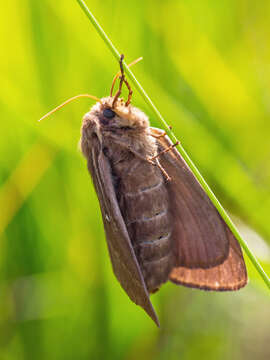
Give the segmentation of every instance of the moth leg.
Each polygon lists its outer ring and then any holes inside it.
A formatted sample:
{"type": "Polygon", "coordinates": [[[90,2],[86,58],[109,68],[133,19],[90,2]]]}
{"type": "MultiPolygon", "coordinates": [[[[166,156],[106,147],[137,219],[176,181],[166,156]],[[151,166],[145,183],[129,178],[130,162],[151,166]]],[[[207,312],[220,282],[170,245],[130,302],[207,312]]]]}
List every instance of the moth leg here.
{"type": "MultiPolygon", "coordinates": [[[[158,139],[159,139],[166,136],[167,134],[165,130],[161,130],[160,128],[160,131],[162,131],[162,134],[158,135],[151,133],[150,135],[155,138],[158,139]]],[[[172,126],[170,125],[168,125],[168,127],[171,131],[172,130],[172,126]]]]}
{"type": "MultiPolygon", "coordinates": [[[[127,106],[130,104],[133,92],[126,78],[125,77],[123,66],[123,63],[124,55],[122,54],[119,61],[121,74],[120,79],[119,88],[113,100],[112,107],[113,109],[118,99],[121,94],[122,88],[123,83],[125,83],[127,87],[129,92],[127,102],[126,100],[125,106],[127,106]]],[[[111,93],[112,95],[112,90],[111,93]]],[[[114,83],[113,84],[114,86],[114,83]]]]}
{"type": "Polygon", "coordinates": [[[133,92],[127,80],[126,79],[125,77],[124,80],[124,81],[127,87],[129,92],[127,102],[126,100],[125,106],[128,106],[130,104],[133,92]]]}
{"type": "Polygon", "coordinates": [[[166,131],[163,131],[163,133],[159,135],[151,134],[151,136],[157,139],[159,139],[166,136],[167,135],[166,131]]]}
{"type": "Polygon", "coordinates": [[[165,177],[167,181],[171,181],[171,178],[166,171],[162,166],[157,158],[155,163],[154,163],[150,160],[153,165],[157,165],[165,177]]]}
{"type": "Polygon", "coordinates": [[[150,160],[154,160],[156,159],[161,155],[170,151],[176,146],[180,144],[180,143],[178,140],[176,143],[163,150],[159,153],[151,158],[150,159],[150,160]]]}
{"type": "Polygon", "coordinates": [[[123,67],[123,63],[124,55],[122,54],[120,58],[120,61],[119,61],[121,73],[120,79],[119,88],[113,100],[112,105],[112,107],[113,109],[118,99],[121,94],[123,82],[125,82],[125,79],[123,67]]]}

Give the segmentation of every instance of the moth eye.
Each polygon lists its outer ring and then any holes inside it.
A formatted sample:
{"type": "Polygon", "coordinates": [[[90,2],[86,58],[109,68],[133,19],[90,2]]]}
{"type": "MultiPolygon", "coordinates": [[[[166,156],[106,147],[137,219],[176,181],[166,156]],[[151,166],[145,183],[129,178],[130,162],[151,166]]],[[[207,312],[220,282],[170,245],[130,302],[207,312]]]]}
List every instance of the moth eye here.
{"type": "Polygon", "coordinates": [[[103,112],[103,116],[110,119],[114,117],[115,116],[115,112],[108,108],[106,109],[104,109],[103,112]]]}

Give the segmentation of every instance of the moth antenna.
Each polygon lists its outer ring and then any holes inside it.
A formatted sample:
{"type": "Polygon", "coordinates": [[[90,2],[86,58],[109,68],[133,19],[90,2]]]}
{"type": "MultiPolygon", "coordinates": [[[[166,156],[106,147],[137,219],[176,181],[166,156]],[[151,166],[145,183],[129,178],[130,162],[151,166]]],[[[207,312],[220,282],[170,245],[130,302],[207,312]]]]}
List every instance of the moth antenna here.
{"type": "Polygon", "coordinates": [[[63,103],[58,106],[46,114],[38,120],[39,122],[44,119],[48,117],[52,114],[60,109],[66,105],[74,100],[79,99],[77,98],[87,97],[92,99],[101,103],[101,100],[95,96],[87,94],[81,94],[70,98],[63,103]]]}
{"type": "MultiPolygon", "coordinates": [[[[111,88],[110,94],[111,98],[113,96],[113,92],[116,81],[119,77],[121,75],[121,71],[120,71],[114,76],[111,88]]],[[[128,67],[130,67],[136,64],[140,61],[143,60],[143,57],[140,57],[136,59],[129,64],[128,63],[128,67]]]]}

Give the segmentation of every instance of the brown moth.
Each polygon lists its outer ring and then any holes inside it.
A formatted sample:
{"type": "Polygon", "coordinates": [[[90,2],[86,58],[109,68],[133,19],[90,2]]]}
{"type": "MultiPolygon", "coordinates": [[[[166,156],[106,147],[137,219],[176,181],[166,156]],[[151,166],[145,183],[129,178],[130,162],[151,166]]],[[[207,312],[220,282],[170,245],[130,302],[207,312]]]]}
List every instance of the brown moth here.
{"type": "Polygon", "coordinates": [[[156,292],[162,284],[169,280],[177,284],[199,289],[220,291],[237,290],[246,285],[247,275],[241,249],[236,239],[176,148],[163,130],[150,127],[147,116],[139,109],[130,104],[132,91],[124,75],[122,64],[123,55],[120,62],[121,73],[119,88],[115,96],[110,95],[98,101],[84,117],[81,132],[81,149],[87,160],[88,167],[100,204],[109,252],[114,273],[131,300],[142,307],[159,327],[158,318],[151,303],[149,294],[156,292]],[[129,96],[126,102],[119,98],[123,83],[129,88],[129,96]]]}
{"type": "Polygon", "coordinates": [[[119,98],[123,82],[129,87],[122,68],[123,55],[120,63],[121,69],[120,86],[116,95],[107,97],[96,103],[84,117],[81,132],[81,145],[82,151],[87,160],[89,170],[99,199],[106,235],[107,242],[114,273],[131,300],[142,307],[158,325],[157,317],[148,295],[158,290],[161,285],[169,280],[177,284],[207,290],[236,290],[247,284],[247,275],[241,249],[236,239],[177,150],[166,135],[164,131],[150,127],[147,116],[140,110],[130,105],[131,91],[127,103],[119,98]]]}

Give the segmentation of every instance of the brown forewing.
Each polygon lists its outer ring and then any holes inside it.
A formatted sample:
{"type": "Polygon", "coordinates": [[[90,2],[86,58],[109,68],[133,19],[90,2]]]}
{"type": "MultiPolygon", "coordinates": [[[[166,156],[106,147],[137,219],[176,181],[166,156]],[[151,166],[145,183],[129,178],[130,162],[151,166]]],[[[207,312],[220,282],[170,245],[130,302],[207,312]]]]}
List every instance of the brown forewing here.
{"type": "MultiPolygon", "coordinates": [[[[197,180],[175,147],[170,151],[161,155],[159,159],[161,164],[172,179],[168,183],[173,219],[173,238],[176,261],[176,267],[171,271],[170,279],[174,282],[188,286],[212,290],[232,290],[237,289],[245,285],[247,281],[247,275],[241,249],[236,239],[197,180]]],[[[157,138],[160,152],[173,144],[167,136],[157,138]]],[[[151,132],[155,137],[162,134],[161,130],[151,128],[151,132]]]]}
{"type": "Polygon", "coordinates": [[[131,300],[142,307],[155,322],[159,327],[159,322],[150,300],[141,271],[139,266],[123,219],[119,207],[116,196],[112,178],[111,169],[108,159],[104,156],[98,138],[93,138],[89,143],[84,137],[82,133],[82,147],[84,147],[84,153],[87,153],[88,168],[93,180],[94,184],[99,200],[106,234],[106,238],[114,273],[131,300]]]}

